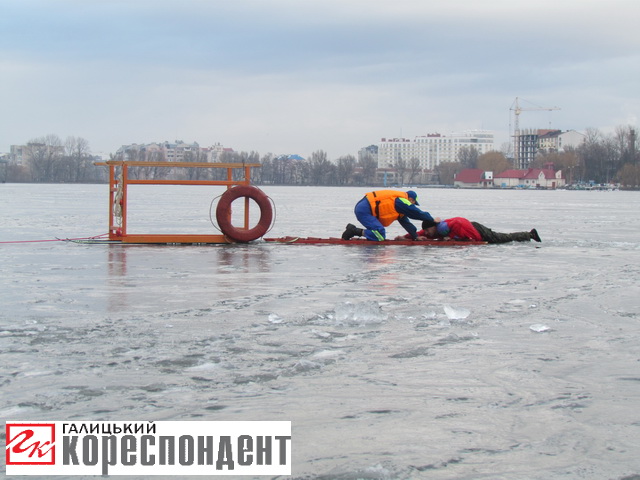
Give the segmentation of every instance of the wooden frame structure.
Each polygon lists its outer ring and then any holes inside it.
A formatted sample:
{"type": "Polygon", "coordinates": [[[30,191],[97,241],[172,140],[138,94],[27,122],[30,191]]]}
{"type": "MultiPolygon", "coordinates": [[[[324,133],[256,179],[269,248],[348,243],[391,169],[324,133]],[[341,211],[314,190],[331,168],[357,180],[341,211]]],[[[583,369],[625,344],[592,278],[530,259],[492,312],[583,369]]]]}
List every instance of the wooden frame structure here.
{"type": "MultiPolygon", "coordinates": [[[[220,163],[198,162],[165,162],[143,161],[111,161],[99,162],[94,165],[109,167],[109,228],[108,237],[110,241],[122,243],[153,244],[212,244],[231,243],[224,234],[131,234],[127,233],[128,193],[128,186],[133,185],[202,185],[225,186],[229,189],[236,185],[250,185],[250,168],[262,167],[260,163],[220,163]],[[129,167],[147,167],[186,168],[227,169],[227,180],[133,179],[129,177],[129,167]],[[233,171],[241,170],[244,177],[240,180],[233,180],[233,171]]],[[[244,228],[249,229],[249,198],[245,198],[244,221],[244,228]]]]}

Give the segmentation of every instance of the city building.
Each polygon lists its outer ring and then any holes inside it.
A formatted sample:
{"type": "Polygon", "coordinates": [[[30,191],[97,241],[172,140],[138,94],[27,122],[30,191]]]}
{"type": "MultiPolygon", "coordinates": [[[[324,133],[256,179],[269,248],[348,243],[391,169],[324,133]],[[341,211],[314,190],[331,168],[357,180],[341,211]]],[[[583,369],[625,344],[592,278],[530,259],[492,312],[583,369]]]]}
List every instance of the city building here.
{"type": "Polygon", "coordinates": [[[493,187],[493,172],[480,169],[465,169],[454,176],[454,187],[465,188],[484,188],[493,187]]]}
{"type": "Polygon", "coordinates": [[[362,148],[358,151],[358,160],[361,161],[365,158],[371,158],[377,162],[378,160],[378,146],[376,145],[369,145],[369,146],[362,148]]]}
{"type": "Polygon", "coordinates": [[[543,149],[548,152],[562,152],[570,148],[578,148],[585,140],[586,136],[583,134],[574,130],[571,130],[563,132],[559,130],[550,130],[539,136],[538,145],[538,149],[543,149]]]}
{"type": "Polygon", "coordinates": [[[219,142],[209,147],[200,147],[197,142],[187,143],[177,140],[174,142],[166,142],[159,143],[122,145],[116,152],[116,157],[121,158],[127,161],[135,160],[146,161],[157,161],[180,162],[189,161],[212,162],[216,162],[224,152],[233,152],[233,149],[223,147],[219,142]]]}
{"type": "Polygon", "coordinates": [[[565,186],[566,182],[562,174],[561,170],[555,170],[549,166],[542,169],[535,169],[531,168],[527,169],[508,170],[494,176],[494,186],[502,188],[548,188],[553,189],[565,186]]]}
{"type": "Polygon", "coordinates": [[[26,145],[10,145],[10,151],[8,155],[8,159],[10,163],[21,166],[25,164],[28,156],[27,150],[28,150],[26,145]]]}
{"type": "Polygon", "coordinates": [[[522,130],[519,135],[514,138],[514,147],[516,150],[516,168],[527,169],[539,151],[544,151],[545,153],[562,152],[569,148],[578,148],[585,140],[585,135],[574,130],[565,131],[555,130],[530,129],[528,130],[522,130]]]}
{"type": "Polygon", "coordinates": [[[7,178],[7,166],[9,162],[9,161],[6,157],[5,159],[5,154],[0,154],[0,183],[5,183],[7,178]]]}
{"type": "Polygon", "coordinates": [[[480,169],[464,169],[454,176],[454,186],[458,188],[537,188],[552,189],[564,187],[566,183],[561,170],[556,171],[550,164],[541,169],[511,169],[495,175],[490,171],[484,171],[480,169]]]}
{"type": "Polygon", "coordinates": [[[420,169],[430,171],[443,162],[457,162],[462,149],[472,147],[476,149],[479,155],[486,153],[494,149],[494,136],[491,131],[481,130],[470,130],[446,135],[435,133],[417,137],[413,139],[399,138],[382,138],[378,145],[378,168],[394,168],[400,160],[406,162],[417,161],[420,169]]]}
{"type": "Polygon", "coordinates": [[[64,146],[58,145],[53,146],[42,143],[29,143],[26,145],[10,145],[10,152],[5,157],[9,164],[20,166],[27,165],[27,162],[38,152],[41,154],[46,153],[46,155],[55,156],[64,156],[64,146]]]}
{"type": "Polygon", "coordinates": [[[584,143],[586,139],[586,135],[583,134],[574,130],[569,130],[559,134],[558,137],[557,151],[562,152],[569,148],[577,148],[584,143]]]}
{"type": "Polygon", "coordinates": [[[502,188],[513,188],[518,187],[522,185],[521,177],[523,177],[523,170],[510,169],[503,172],[495,175],[494,180],[494,186],[502,188]]]}

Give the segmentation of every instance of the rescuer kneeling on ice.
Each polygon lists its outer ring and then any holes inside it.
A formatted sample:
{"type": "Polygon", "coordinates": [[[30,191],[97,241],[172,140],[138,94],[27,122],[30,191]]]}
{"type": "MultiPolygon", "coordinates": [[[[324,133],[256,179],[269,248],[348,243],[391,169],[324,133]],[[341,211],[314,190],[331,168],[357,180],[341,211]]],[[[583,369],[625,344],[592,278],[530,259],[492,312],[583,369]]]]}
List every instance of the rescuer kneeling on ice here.
{"type": "Polygon", "coordinates": [[[356,217],[365,229],[358,228],[352,224],[348,224],[342,236],[342,240],[348,240],[355,236],[363,236],[372,241],[383,241],[386,237],[385,227],[389,226],[393,221],[397,220],[409,234],[414,241],[417,237],[417,228],[408,220],[411,219],[434,222],[434,218],[428,213],[417,208],[417,195],[415,191],[378,190],[368,193],[356,205],[354,210],[356,217]]]}

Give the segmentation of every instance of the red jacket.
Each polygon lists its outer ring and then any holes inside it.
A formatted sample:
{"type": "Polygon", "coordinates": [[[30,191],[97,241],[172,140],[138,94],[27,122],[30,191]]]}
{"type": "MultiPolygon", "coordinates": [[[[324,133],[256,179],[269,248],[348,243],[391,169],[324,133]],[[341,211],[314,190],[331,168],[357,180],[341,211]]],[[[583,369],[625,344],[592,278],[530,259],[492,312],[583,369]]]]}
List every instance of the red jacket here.
{"type": "MultiPolygon", "coordinates": [[[[438,235],[441,236],[447,236],[453,239],[460,240],[468,240],[483,241],[483,239],[478,231],[471,223],[468,219],[461,217],[454,217],[440,222],[437,227],[438,235]]],[[[425,234],[424,230],[420,230],[417,234],[420,236],[424,236],[425,234]]]]}

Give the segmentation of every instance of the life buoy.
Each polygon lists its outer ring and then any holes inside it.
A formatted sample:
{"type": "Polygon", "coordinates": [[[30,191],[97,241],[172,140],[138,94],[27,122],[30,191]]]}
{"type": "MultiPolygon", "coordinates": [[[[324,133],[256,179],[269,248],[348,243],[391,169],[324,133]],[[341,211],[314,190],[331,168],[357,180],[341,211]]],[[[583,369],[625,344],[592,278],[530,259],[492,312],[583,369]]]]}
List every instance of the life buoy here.
{"type": "Polygon", "coordinates": [[[221,196],[216,209],[216,219],[222,233],[237,242],[248,242],[262,237],[269,229],[271,225],[273,217],[273,213],[270,200],[259,188],[248,185],[239,185],[225,191],[221,196]],[[260,209],[260,219],[256,226],[250,229],[239,228],[235,227],[231,224],[231,206],[232,202],[241,197],[247,197],[255,201],[260,209]]]}

